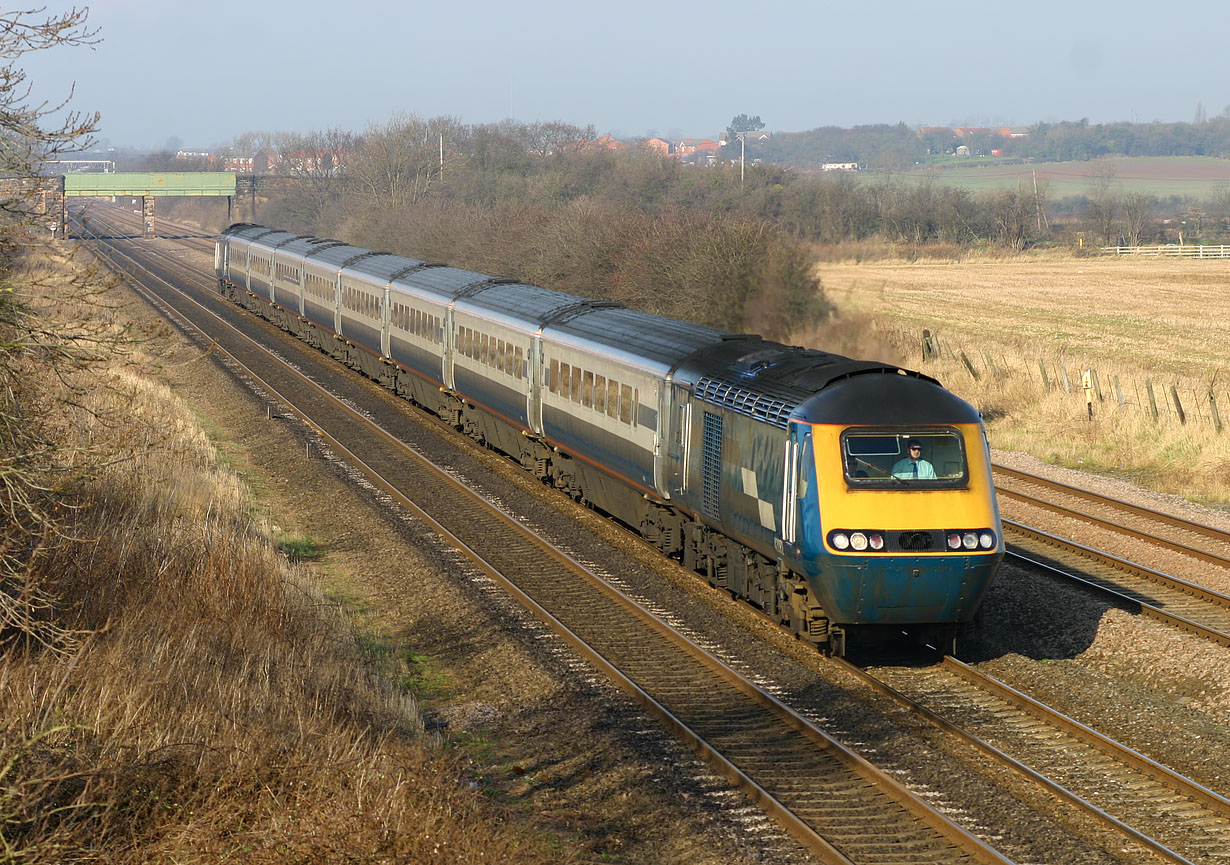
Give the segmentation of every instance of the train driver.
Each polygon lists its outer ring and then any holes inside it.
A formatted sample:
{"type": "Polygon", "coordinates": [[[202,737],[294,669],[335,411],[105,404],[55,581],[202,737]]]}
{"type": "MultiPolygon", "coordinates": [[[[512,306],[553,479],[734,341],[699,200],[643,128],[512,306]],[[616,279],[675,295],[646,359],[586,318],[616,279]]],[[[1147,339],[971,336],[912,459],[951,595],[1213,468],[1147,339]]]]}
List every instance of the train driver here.
{"type": "Polygon", "coordinates": [[[910,439],[907,444],[907,456],[897,461],[892,468],[892,476],[901,479],[935,479],[936,475],[932,465],[928,460],[922,458],[922,449],[921,442],[916,439],[910,439]]]}

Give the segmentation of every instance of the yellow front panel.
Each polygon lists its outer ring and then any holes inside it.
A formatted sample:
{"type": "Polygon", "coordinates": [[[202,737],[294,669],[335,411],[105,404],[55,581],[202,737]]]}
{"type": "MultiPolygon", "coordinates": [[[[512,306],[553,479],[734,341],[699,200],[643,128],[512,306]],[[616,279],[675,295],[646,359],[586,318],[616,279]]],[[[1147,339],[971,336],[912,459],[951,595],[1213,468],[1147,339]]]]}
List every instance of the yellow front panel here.
{"type": "Polygon", "coordinates": [[[898,530],[996,527],[998,521],[994,497],[988,494],[991,487],[990,471],[980,426],[976,424],[961,424],[954,427],[962,434],[969,473],[969,485],[963,489],[851,489],[847,484],[842,465],[841,434],[850,427],[834,425],[813,425],[813,449],[824,533],[834,528],[898,530]]]}

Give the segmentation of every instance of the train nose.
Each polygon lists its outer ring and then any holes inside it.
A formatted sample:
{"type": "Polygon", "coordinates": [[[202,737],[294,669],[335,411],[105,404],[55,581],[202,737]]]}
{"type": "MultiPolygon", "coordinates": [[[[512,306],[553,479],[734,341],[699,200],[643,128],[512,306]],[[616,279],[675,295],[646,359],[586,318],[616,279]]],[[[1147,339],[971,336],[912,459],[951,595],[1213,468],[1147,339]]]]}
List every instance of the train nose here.
{"type": "Polygon", "coordinates": [[[837,588],[831,601],[833,619],[852,624],[880,624],[903,625],[966,621],[975,613],[989,585],[986,572],[995,563],[984,556],[955,557],[901,557],[891,561],[869,557],[861,562],[840,565],[832,583],[837,588]]]}

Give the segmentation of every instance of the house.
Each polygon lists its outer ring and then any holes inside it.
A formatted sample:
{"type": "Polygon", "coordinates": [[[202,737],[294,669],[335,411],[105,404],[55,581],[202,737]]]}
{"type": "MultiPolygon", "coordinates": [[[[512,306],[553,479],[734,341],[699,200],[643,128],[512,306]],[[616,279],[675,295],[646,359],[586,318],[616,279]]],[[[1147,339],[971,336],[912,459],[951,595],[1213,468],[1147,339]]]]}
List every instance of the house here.
{"type": "Polygon", "coordinates": [[[700,155],[709,156],[716,155],[720,149],[719,143],[709,138],[703,139],[689,138],[681,140],[676,146],[675,151],[680,157],[700,155]]]}
{"type": "Polygon", "coordinates": [[[645,149],[660,156],[667,156],[671,154],[671,146],[669,142],[660,138],[655,137],[646,140],[641,144],[645,149]]]}
{"type": "Polygon", "coordinates": [[[821,171],[855,171],[859,170],[859,163],[855,162],[835,162],[831,163],[825,163],[821,165],[821,171]]]}
{"type": "Polygon", "coordinates": [[[587,142],[582,142],[581,149],[588,150],[602,150],[618,152],[627,150],[627,145],[621,142],[609,135],[604,135],[593,141],[587,142]]]}

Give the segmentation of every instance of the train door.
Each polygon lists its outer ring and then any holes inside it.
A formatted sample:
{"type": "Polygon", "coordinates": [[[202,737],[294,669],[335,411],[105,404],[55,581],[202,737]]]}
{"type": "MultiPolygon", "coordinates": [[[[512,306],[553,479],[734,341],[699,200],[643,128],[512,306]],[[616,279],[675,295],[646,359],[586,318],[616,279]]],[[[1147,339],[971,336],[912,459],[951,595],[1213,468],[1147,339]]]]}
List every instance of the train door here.
{"type": "Polygon", "coordinates": [[[383,358],[391,358],[390,335],[391,314],[390,301],[390,283],[383,288],[380,315],[380,350],[383,358]]]}
{"type": "Polygon", "coordinates": [[[801,527],[811,524],[819,525],[819,509],[816,485],[816,470],[811,426],[792,422],[786,456],[786,481],[783,486],[783,506],[782,537],[787,543],[796,544],[799,538],[808,536],[801,527]]]}
{"type": "Polygon", "coordinates": [[[343,271],[339,269],[335,279],[334,290],[333,315],[333,325],[334,333],[340,335],[342,331],[342,275],[343,271]]]}
{"type": "Polygon", "coordinates": [[[455,388],[454,379],[454,355],[456,344],[454,315],[452,302],[444,310],[442,325],[443,330],[442,339],[442,362],[441,379],[445,387],[451,390],[455,388]]]}
{"type": "Polygon", "coordinates": [[[545,387],[544,353],[540,330],[532,336],[526,361],[526,378],[528,383],[527,404],[527,425],[534,434],[541,435],[543,431],[541,394],[545,387]]]}
{"type": "Polygon", "coordinates": [[[690,389],[678,383],[672,383],[669,391],[672,395],[669,406],[662,416],[668,420],[664,426],[669,426],[667,449],[667,466],[666,471],[669,490],[675,493],[685,493],[688,489],[688,467],[690,463],[688,457],[691,439],[691,420],[692,406],[690,389]]]}

